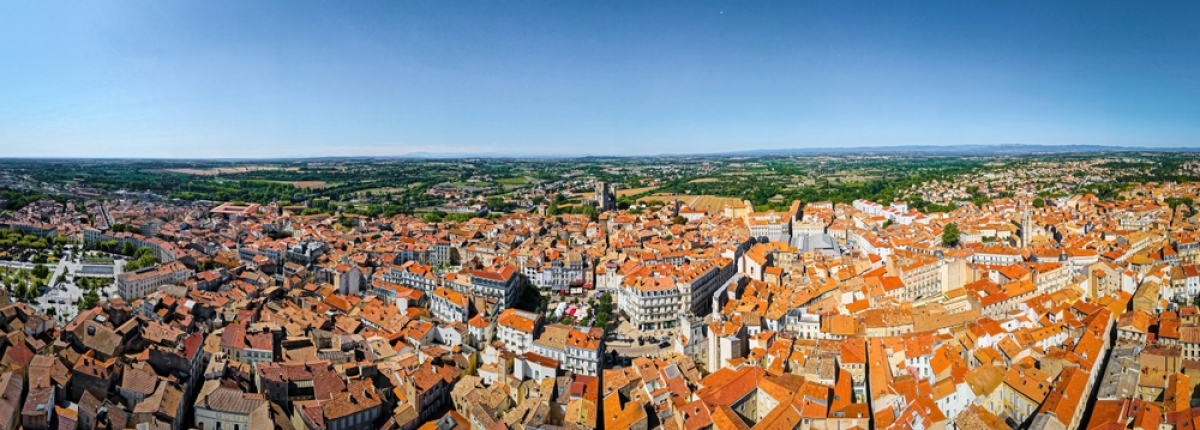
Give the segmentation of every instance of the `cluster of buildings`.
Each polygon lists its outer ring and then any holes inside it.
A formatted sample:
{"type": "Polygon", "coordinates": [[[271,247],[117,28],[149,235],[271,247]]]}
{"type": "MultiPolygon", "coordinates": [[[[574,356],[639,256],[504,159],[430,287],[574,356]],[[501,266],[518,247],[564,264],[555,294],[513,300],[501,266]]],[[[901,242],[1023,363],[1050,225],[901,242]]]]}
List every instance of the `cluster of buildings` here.
{"type": "Polygon", "coordinates": [[[515,214],[433,224],[405,214],[389,218],[313,216],[275,205],[39,202],[2,218],[8,228],[30,228],[92,246],[113,242],[151,249],[159,264],[117,276],[118,293],[61,326],[22,303],[0,303],[0,365],[0,425],[33,429],[469,429],[836,429],[869,428],[966,429],[1189,428],[1199,415],[1200,353],[1200,221],[1193,208],[1169,203],[1197,199],[1200,185],[1141,184],[1116,201],[1078,193],[1056,198],[1019,194],[926,215],[901,202],[795,202],[785,211],[756,212],[748,203],[713,214],[670,202],[659,210],[634,213],[609,207],[600,216],[515,214]],[[942,243],[951,224],[961,232],[956,247],[942,243]],[[657,340],[642,346],[632,339],[650,335],[657,340]]]}
{"type": "MultiPolygon", "coordinates": [[[[863,200],[847,205],[816,202],[778,218],[730,208],[746,229],[720,255],[731,260],[732,275],[720,278],[715,294],[689,297],[710,303],[706,308],[679,306],[687,288],[677,288],[671,270],[648,265],[608,265],[624,276],[617,296],[631,323],[643,317],[667,319],[655,306],[670,306],[681,315],[676,321],[638,328],[674,330],[670,351],[630,363],[641,378],[628,376],[629,367],[606,371],[604,381],[633,381],[641,390],[611,392],[604,402],[608,422],[635,428],[1065,428],[1191,428],[1200,356],[1200,321],[1197,309],[1197,217],[1192,208],[1168,203],[1196,198],[1196,184],[1145,184],[1124,193],[1135,198],[1104,201],[1086,193],[1057,198],[1034,197],[996,198],[983,205],[965,204],[948,213],[927,214],[911,211],[902,201],[883,206],[863,200]],[[655,376],[673,365],[699,368],[697,376],[671,387],[672,372],[655,376]],[[941,233],[952,223],[961,231],[960,246],[943,246],[941,233]],[[783,219],[791,224],[765,234],[749,233],[756,226],[783,219]]],[[[720,217],[689,220],[689,227],[719,222],[720,217]]]]}
{"type": "MultiPolygon", "coordinates": [[[[1133,165],[1153,166],[1154,161],[1133,157],[1093,157],[1074,160],[1059,159],[1049,160],[1025,159],[1003,163],[993,163],[987,168],[962,174],[946,179],[936,179],[914,185],[906,191],[908,196],[937,204],[965,204],[980,196],[991,198],[1015,197],[1033,199],[1049,195],[1060,196],[1078,194],[1082,186],[1110,182],[1113,178],[1129,174],[1139,174],[1150,175],[1149,171],[1129,168],[1133,165]]],[[[1188,172],[1186,165],[1181,167],[1180,173],[1188,172]]]]}

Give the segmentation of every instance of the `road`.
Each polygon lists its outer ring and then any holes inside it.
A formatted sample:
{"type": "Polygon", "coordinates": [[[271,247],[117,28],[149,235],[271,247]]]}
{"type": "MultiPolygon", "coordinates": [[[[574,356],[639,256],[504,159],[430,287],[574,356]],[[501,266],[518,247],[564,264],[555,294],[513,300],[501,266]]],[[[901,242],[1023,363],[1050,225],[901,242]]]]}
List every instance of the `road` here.
{"type": "Polygon", "coordinates": [[[0,266],[10,267],[11,268],[28,269],[32,269],[35,265],[32,263],[28,263],[12,261],[0,261],[0,266]]]}

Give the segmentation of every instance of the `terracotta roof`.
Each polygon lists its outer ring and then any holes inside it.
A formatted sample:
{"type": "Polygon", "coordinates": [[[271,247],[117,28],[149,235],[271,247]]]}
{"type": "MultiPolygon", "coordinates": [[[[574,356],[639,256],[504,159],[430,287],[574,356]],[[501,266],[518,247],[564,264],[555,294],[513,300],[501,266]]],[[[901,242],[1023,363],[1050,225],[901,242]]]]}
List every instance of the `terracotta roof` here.
{"type": "Polygon", "coordinates": [[[514,309],[506,309],[501,314],[498,319],[499,324],[506,327],[525,333],[533,334],[537,323],[540,319],[540,315],[514,309]]]}
{"type": "Polygon", "coordinates": [[[18,372],[9,371],[0,376],[0,430],[16,430],[8,425],[18,412],[18,408],[22,400],[22,395],[24,381],[22,377],[18,372]]]}
{"type": "Polygon", "coordinates": [[[443,299],[459,307],[465,308],[468,303],[467,298],[462,293],[455,291],[439,287],[434,290],[434,295],[443,299]]]}
{"type": "Polygon", "coordinates": [[[155,390],[158,380],[157,374],[150,369],[146,369],[144,363],[142,367],[131,367],[124,372],[122,376],[121,388],[127,390],[145,395],[152,394],[155,390]]]}
{"type": "Polygon", "coordinates": [[[737,413],[727,406],[720,406],[715,408],[711,414],[713,427],[714,429],[731,430],[750,430],[750,428],[740,417],[737,413]]]}
{"type": "Polygon", "coordinates": [[[243,392],[239,390],[222,386],[218,380],[208,380],[205,384],[196,402],[196,407],[221,412],[240,415],[248,415],[256,409],[267,405],[267,401],[260,399],[254,399],[249,397],[243,392]]]}
{"type": "Polygon", "coordinates": [[[501,282],[507,282],[516,272],[515,268],[509,265],[505,265],[496,270],[478,270],[470,272],[472,276],[488,279],[501,282]]]}

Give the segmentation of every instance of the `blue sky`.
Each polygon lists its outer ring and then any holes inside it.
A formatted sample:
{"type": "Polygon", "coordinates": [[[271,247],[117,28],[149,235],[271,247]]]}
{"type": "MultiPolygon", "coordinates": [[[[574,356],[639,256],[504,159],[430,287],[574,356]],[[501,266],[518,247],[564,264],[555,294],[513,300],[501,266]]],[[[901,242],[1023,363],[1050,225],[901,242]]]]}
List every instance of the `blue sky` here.
{"type": "Polygon", "coordinates": [[[0,156],[147,157],[277,157],[397,155],[415,152],[567,155],[590,154],[632,155],[776,148],[1017,143],[1164,146],[1200,146],[1200,2],[892,2],[826,1],[804,2],[471,2],[467,1],[311,2],[285,1],[0,2],[0,156]]]}

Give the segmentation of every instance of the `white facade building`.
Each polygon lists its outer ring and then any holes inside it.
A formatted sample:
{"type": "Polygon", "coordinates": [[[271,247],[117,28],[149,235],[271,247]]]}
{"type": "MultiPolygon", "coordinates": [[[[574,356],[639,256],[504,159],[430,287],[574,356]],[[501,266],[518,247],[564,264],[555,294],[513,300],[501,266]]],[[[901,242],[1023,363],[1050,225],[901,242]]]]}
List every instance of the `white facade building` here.
{"type": "Polygon", "coordinates": [[[180,284],[187,280],[193,272],[178,261],[172,261],[161,265],[132,272],[125,273],[118,275],[116,284],[121,297],[128,301],[139,299],[148,295],[164,285],[180,284]]]}

